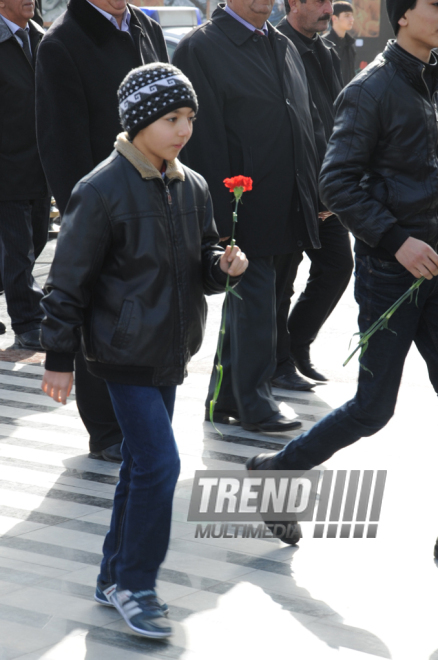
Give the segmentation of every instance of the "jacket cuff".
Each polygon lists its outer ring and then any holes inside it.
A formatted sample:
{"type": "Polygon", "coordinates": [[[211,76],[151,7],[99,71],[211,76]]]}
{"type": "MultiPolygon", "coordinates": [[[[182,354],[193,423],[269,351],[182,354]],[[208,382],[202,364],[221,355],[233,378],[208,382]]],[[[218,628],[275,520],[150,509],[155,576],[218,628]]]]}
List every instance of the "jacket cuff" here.
{"type": "Polygon", "coordinates": [[[54,351],[47,351],[46,356],[45,366],[46,370],[56,372],[64,372],[66,373],[74,371],[74,362],[75,354],[74,352],[70,353],[62,353],[54,351]]]}
{"type": "Polygon", "coordinates": [[[382,247],[393,255],[397,254],[396,253],[403,244],[411,235],[403,228],[400,225],[396,224],[391,227],[391,229],[384,234],[382,238],[378,244],[378,247],[382,247]]]}

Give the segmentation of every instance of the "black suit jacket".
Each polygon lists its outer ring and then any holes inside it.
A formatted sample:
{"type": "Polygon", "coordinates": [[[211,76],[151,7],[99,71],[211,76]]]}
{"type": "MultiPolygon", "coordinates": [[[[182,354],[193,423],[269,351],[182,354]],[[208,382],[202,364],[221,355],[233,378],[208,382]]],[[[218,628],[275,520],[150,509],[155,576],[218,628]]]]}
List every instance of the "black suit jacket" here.
{"type": "MultiPolygon", "coordinates": [[[[22,48],[0,15],[0,200],[29,200],[42,198],[47,195],[46,181],[38,153],[35,126],[35,74],[33,64],[29,62],[22,48]]],[[[29,33],[32,51],[34,58],[45,32],[35,23],[29,20],[29,33]]]]}
{"type": "Polygon", "coordinates": [[[163,35],[159,25],[134,6],[128,5],[131,16],[130,33],[120,31],[85,0],[70,0],[67,10],[53,24],[42,41],[37,62],[37,134],[42,163],[59,208],[62,214],[75,184],[111,153],[115,139],[121,128],[118,112],[117,89],[124,78],[132,68],[154,61],[169,62],[163,35]]]}
{"type": "Polygon", "coordinates": [[[319,247],[317,216],[318,207],[317,184],[319,165],[325,150],[323,128],[310,97],[303,64],[293,44],[269,24],[270,39],[256,35],[219,7],[214,13],[211,21],[194,30],[181,41],[176,50],[173,61],[192,81],[199,100],[199,111],[192,138],[182,153],[182,159],[206,178],[212,195],[216,222],[221,237],[230,236],[232,225],[232,197],[223,184],[224,178],[240,174],[253,177],[253,190],[244,194],[239,210],[237,229],[238,244],[250,256],[264,256],[285,254],[304,247],[319,247]],[[294,185],[299,193],[304,219],[301,233],[297,236],[291,207],[294,185]]]}

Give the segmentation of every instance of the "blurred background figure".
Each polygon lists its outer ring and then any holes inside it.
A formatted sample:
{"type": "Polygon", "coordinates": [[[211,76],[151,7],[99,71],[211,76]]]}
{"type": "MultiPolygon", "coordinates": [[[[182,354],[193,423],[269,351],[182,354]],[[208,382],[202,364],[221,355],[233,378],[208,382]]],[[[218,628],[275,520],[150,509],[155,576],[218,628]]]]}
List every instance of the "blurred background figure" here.
{"type": "Polygon", "coordinates": [[[346,32],[352,29],[354,22],[353,8],[351,4],[345,0],[341,0],[333,3],[333,12],[331,29],[327,36],[328,39],[333,42],[341,63],[341,72],[344,86],[348,84],[354,77],[356,73],[356,56],[355,39],[346,32]]]}
{"type": "MultiPolygon", "coordinates": [[[[4,289],[8,312],[15,335],[17,347],[42,351],[39,339],[39,332],[43,314],[39,304],[43,294],[32,273],[35,261],[47,242],[50,205],[50,199],[45,177],[38,153],[35,126],[35,62],[40,42],[44,35],[42,28],[32,20],[35,8],[34,0],[0,0],[0,104],[1,110],[0,172],[0,266],[1,278],[0,289],[4,289]]],[[[5,325],[0,323],[0,334],[5,333],[5,325]]]]}

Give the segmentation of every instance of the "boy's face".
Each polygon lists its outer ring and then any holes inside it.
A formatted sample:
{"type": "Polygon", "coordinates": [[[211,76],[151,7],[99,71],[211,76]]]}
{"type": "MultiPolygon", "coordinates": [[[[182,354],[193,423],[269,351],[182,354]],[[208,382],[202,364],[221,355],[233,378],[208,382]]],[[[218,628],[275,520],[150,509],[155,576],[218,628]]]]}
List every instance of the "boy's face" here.
{"type": "Polygon", "coordinates": [[[193,122],[195,118],[195,112],[190,107],[182,107],[165,115],[140,131],[134,138],[133,143],[159,170],[164,160],[170,161],[177,157],[179,153],[191,137],[193,129],[193,122]]]}
{"type": "Polygon", "coordinates": [[[416,6],[412,9],[407,10],[405,14],[399,21],[400,28],[399,35],[404,31],[404,36],[421,48],[430,49],[438,47],[438,3],[434,0],[417,0],[416,6]]]}
{"type": "Polygon", "coordinates": [[[333,19],[339,29],[344,31],[348,31],[352,29],[354,22],[354,17],[353,12],[341,12],[338,16],[334,16],[333,19]]]}

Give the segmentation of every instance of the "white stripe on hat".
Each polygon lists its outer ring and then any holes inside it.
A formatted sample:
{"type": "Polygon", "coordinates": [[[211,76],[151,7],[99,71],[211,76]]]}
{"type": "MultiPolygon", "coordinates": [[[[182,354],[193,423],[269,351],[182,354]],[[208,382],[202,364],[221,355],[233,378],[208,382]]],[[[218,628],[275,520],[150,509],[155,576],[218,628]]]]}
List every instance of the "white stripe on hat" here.
{"type": "Polygon", "coordinates": [[[180,81],[186,84],[191,84],[187,77],[184,74],[176,75],[158,80],[153,83],[140,88],[128,96],[124,101],[120,103],[120,109],[125,112],[131,105],[141,101],[141,94],[150,94],[163,90],[159,90],[160,87],[165,89],[169,87],[173,87],[178,81],[180,81]]]}

